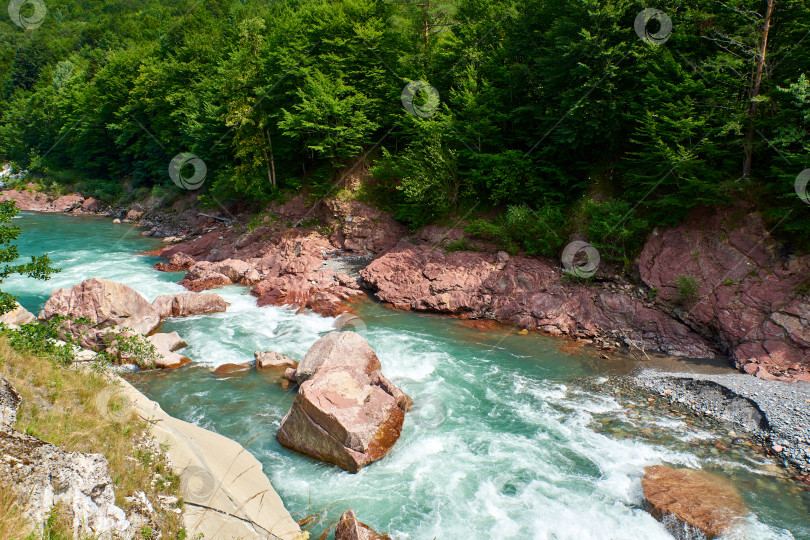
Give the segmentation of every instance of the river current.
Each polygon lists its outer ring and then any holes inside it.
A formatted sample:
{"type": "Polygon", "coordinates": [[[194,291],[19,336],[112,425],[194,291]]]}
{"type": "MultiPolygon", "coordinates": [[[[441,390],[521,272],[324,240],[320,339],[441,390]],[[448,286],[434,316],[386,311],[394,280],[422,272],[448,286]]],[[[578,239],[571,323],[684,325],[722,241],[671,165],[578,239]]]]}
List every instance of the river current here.
{"type": "MultiPolygon", "coordinates": [[[[315,513],[327,520],[313,530],[317,531],[351,507],[362,521],[399,539],[662,539],[671,537],[643,508],[640,481],[645,466],[656,464],[701,468],[727,476],[738,486],[752,512],[730,538],[810,538],[810,497],[766,457],[755,453],[718,450],[713,443],[730,441],[729,429],[651,408],[645,401],[581,381],[602,382],[608,375],[634,367],[603,361],[567,341],[534,334],[521,335],[499,328],[483,330],[464,321],[388,310],[369,300],[358,304],[359,321],[354,327],[378,353],[385,375],[415,399],[398,442],[386,457],[353,475],[282,448],[275,439],[276,429],[295,397],[270,376],[255,372],[219,379],[210,372],[217,365],[252,361],[254,350],[274,350],[300,359],[311,344],[333,328],[333,319],[280,307],[257,307],[247,288],[234,286],[215,291],[231,304],[226,313],[164,321],[160,331],[177,331],[191,346],[181,352],[194,362],[178,370],[142,372],[128,378],[171,414],[241,442],[258,458],[295,520],[315,513]]],[[[54,288],[71,286],[92,276],[129,284],[151,301],[157,295],[185,290],[176,283],[183,275],[157,272],[151,268],[158,258],[142,254],[161,246],[157,240],[140,237],[140,229],[101,218],[24,214],[14,222],[24,228],[19,244],[21,257],[46,252],[62,271],[46,283],[16,276],[2,283],[28,309],[37,314],[54,288]]]]}

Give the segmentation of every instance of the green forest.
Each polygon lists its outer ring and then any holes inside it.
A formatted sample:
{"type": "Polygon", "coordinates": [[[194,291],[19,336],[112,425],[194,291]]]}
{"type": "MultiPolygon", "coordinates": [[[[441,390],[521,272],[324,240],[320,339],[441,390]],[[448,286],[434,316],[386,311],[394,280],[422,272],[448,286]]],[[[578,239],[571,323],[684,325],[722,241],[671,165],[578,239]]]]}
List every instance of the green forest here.
{"type": "Polygon", "coordinates": [[[497,241],[513,251],[557,256],[571,231],[583,231],[606,258],[632,258],[652,227],[676,223],[696,207],[748,202],[765,215],[770,228],[794,251],[810,248],[810,207],[796,194],[796,177],[810,166],[810,9],[805,0],[681,0],[647,5],[631,0],[288,0],[46,0],[41,25],[23,23],[37,17],[35,0],[21,6],[22,26],[9,17],[0,24],[0,158],[54,182],[75,183],[109,203],[122,196],[122,186],[159,193],[182,193],[169,176],[169,165],[177,154],[198,156],[208,172],[199,195],[247,211],[302,190],[319,197],[332,193],[362,162],[371,169],[359,196],[382,207],[413,228],[433,222],[463,221],[469,233],[497,241]],[[664,17],[643,18],[644,10],[657,9],[664,17]]]}

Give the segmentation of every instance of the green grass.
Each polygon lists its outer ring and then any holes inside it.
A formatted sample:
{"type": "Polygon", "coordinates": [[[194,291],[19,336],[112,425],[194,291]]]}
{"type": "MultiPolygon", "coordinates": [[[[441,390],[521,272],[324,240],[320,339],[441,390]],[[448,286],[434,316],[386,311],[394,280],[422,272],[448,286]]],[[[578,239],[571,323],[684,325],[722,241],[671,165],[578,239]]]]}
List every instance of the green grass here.
{"type": "MultiPolygon", "coordinates": [[[[140,490],[145,493],[155,508],[157,526],[150,538],[177,538],[183,535],[181,520],[176,513],[161,508],[157,496],[163,495],[179,497],[180,480],[169,467],[163,454],[145,449],[141,442],[148,430],[147,422],[132,414],[118,423],[113,415],[101,415],[97,397],[104,391],[114,391],[114,384],[101,365],[91,370],[79,369],[48,353],[22,352],[11,345],[9,338],[2,335],[0,339],[0,372],[20,393],[22,400],[15,429],[29,434],[69,451],[101,453],[107,458],[116,496],[116,504],[126,511],[131,507],[125,498],[140,490]]],[[[0,538],[16,538],[22,529],[17,504],[5,495],[0,498],[0,538]]],[[[73,534],[66,530],[58,508],[45,526],[45,538],[70,538],[73,534]]],[[[115,411],[124,405],[113,393],[113,398],[105,403],[108,410],[115,411]]],[[[6,495],[8,491],[0,488],[0,492],[6,495]]]]}

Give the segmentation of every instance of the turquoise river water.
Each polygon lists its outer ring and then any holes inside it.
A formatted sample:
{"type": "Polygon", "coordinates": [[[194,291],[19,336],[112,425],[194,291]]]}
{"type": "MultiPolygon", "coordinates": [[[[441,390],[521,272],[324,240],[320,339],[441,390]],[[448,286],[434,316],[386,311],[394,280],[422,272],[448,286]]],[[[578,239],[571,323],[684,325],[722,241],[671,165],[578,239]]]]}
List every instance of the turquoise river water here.
{"type": "MultiPolygon", "coordinates": [[[[169,413],[242,442],[262,462],[264,469],[296,520],[315,512],[330,521],[352,507],[363,521],[399,539],[647,539],[670,538],[661,525],[643,510],[640,480],[645,466],[656,464],[701,468],[728,476],[739,487],[752,511],[730,538],[810,538],[810,498],[766,457],[751,452],[717,451],[713,442],[729,440],[728,430],[648,407],[645,399],[630,400],[582,380],[602,382],[606,376],[634,368],[633,362],[603,362],[564,341],[533,334],[522,336],[501,329],[481,330],[457,320],[388,310],[370,301],[357,305],[361,321],[355,327],[379,354],[384,373],[414,399],[414,410],[407,415],[401,438],[386,457],[353,475],[281,448],[274,435],[294,396],[269,377],[255,372],[219,379],[210,372],[216,365],[251,361],[255,350],[275,350],[300,359],[313,342],[332,329],[334,320],[279,307],[258,308],[246,288],[233,286],[216,291],[231,304],[226,313],[164,321],[162,331],[178,331],[191,346],[182,352],[194,362],[175,371],[139,373],[128,378],[169,413]]],[[[54,288],[70,286],[92,276],[129,284],[150,300],[159,294],[183,291],[176,283],[183,275],[154,272],[155,257],[141,254],[161,245],[131,225],[113,225],[109,219],[26,214],[14,222],[23,226],[20,256],[47,252],[62,271],[46,283],[13,276],[2,285],[28,309],[38,313],[54,288]]]]}

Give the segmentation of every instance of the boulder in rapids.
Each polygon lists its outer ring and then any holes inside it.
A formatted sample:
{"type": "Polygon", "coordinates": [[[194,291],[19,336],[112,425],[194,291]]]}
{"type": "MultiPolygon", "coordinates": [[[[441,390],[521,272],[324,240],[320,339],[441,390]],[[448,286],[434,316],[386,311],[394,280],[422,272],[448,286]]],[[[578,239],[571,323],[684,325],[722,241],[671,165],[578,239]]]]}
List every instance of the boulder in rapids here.
{"type": "Polygon", "coordinates": [[[335,464],[350,472],[358,472],[360,468],[386,455],[400,436],[404,418],[412,403],[411,399],[382,375],[379,360],[365,340],[354,332],[332,332],[319,340],[312,346],[298,366],[295,377],[300,387],[292,407],[282,421],[276,437],[282,445],[320,460],[335,464]]]}
{"type": "Polygon", "coordinates": [[[202,293],[188,292],[174,294],[160,295],[152,302],[152,306],[161,318],[174,317],[182,317],[220,312],[226,311],[228,303],[218,295],[214,293],[202,293]]]}
{"type": "Polygon", "coordinates": [[[74,286],[54,291],[39,315],[39,319],[47,320],[60,315],[74,320],[80,318],[89,320],[90,324],[80,324],[73,320],[65,321],[64,330],[76,338],[82,347],[96,349],[102,345],[103,336],[108,328],[128,328],[140,334],[148,335],[160,324],[160,317],[147,300],[132,288],[126,285],[98,278],[92,278],[74,286]]]}
{"type": "Polygon", "coordinates": [[[387,535],[381,535],[377,533],[367,525],[358,520],[353,510],[350,509],[342,514],[335,530],[335,540],[391,540],[391,537],[387,535]]]}
{"type": "Polygon", "coordinates": [[[665,466],[652,466],[646,468],[642,483],[643,492],[651,514],[663,522],[669,533],[679,539],[698,538],[700,533],[708,539],[718,538],[728,531],[734,520],[744,517],[748,512],[744,502],[735,488],[728,480],[703,471],[688,469],[676,469],[665,466]]]}

